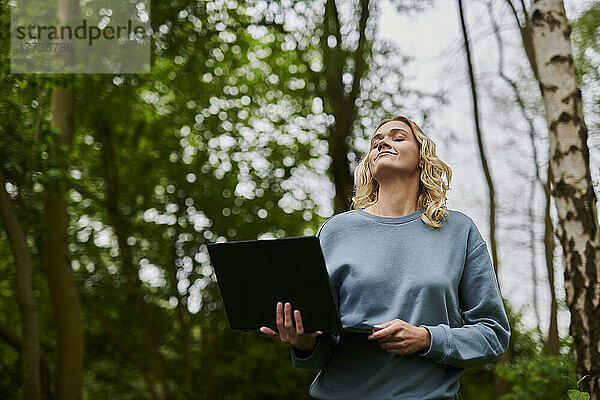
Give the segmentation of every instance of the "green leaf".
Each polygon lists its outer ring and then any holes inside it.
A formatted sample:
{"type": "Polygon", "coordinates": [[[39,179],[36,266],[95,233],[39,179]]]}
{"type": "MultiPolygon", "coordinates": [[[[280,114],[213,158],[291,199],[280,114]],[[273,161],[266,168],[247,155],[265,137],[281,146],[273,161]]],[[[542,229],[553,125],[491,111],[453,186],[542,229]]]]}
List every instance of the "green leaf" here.
{"type": "Polygon", "coordinates": [[[581,392],[575,389],[569,389],[567,392],[569,400],[589,400],[590,398],[590,394],[586,392],[581,392]]]}

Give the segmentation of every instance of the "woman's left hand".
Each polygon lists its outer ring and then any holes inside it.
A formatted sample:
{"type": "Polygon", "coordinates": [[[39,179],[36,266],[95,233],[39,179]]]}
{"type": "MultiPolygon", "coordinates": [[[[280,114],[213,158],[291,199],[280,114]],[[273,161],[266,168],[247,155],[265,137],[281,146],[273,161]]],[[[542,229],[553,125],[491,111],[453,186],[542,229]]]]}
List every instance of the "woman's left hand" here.
{"type": "Polygon", "coordinates": [[[373,326],[380,329],[368,336],[369,340],[377,339],[380,343],[381,348],[391,353],[398,354],[410,354],[425,349],[429,349],[431,337],[428,329],[421,327],[417,327],[407,322],[400,319],[396,319],[373,326]]]}

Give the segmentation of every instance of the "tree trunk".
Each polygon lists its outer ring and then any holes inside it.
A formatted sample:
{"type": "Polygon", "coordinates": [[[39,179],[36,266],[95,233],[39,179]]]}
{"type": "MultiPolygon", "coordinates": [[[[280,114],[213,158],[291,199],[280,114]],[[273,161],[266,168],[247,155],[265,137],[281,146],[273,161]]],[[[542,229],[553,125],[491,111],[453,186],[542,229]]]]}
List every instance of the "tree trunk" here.
{"type": "Polygon", "coordinates": [[[476,135],[480,159],[488,188],[490,215],[489,213],[490,235],[490,245],[492,252],[492,260],[496,276],[498,276],[498,268],[497,245],[495,238],[495,211],[496,207],[495,200],[495,190],[493,181],[487,160],[485,149],[483,143],[482,134],[480,126],[478,104],[478,98],[475,78],[474,76],[472,60],[468,36],[463,9],[462,0],[458,0],[459,11],[466,54],[466,58],[470,82],[470,86],[473,102],[474,121],[475,125],[476,135]]]}
{"type": "Polygon", "coordinates": [[[550,163],[553,175],[552,194],[555,198],[558,215],[558,236],[563,247],[565,288],[571,317],[570,331],[574,339],[576,366],[578,376],[590,375],[581,384],[582,389],[589,392],[594,400],[600,399],[600,236],[597,218],[596,199],[591,180],[587,142],[588,134],[582,111],[581,92],[577,86],[570,40],[570,32],[562,0],[539,0],[534,2],[531,10],[532,40],[550,136],[550,163]]]}
{"type": "MultiPolygon", "coordinates": [[[[554,261],[553,252],[555,247],[554,238],[554,228],[552,220],[550,216],[550,208],[551,204],[550,200],[551,192],[550,188],[551,176],[551,167],[549,163],[547,170],[548,176],[546,182],[542,184],[545,195],[545,222],[544,241],[548,282],[550,287],[551,303],[550,321],[548,335],[544,348],[547,353],[557,355],[559,354],[559,339],[557,317],[557,304],[554,274],[554,261]]],[[[519,28],[521,35],[523,47],[535,78],[539,81],[539,77],[537,65],[534,54],[532,38],[532,27],[528,12],[523,4],[524,23],[521,23],[517,11],[510,0],[506,0],[513,13],[516,22],[519,28]]],[[[518,103],[530,126],[530,135],[536,167],[536,175],[539,182],[542,183],[541,178],[538,172],[540,167],[538,161],[534,137],[534,129],[532,120],[526,116],[524,109],[524,103],[518,94],[516,89],[516,85],[512,84],[513,88],[517,94],[518,103]]]]}
{"type": "MultiPolygon", "coordinates": [[[[356,103],[361,91],[361,79],[367,74],[369,69],[366,60],[371,53],[371,40],[367,38],[367,23],[370,17],[370,0],[359,0],[360,15],[358,25],[359,36],[357,49],[353,52],[343,51],[340,46],[342,41],[341,26],[337,6],[335,0],[326,0],[323,20],[317,30],[320,34],[321,54],[324,66],[323,71],[315,72],[309,67],[311,82],[314,86],[315,95],[322,99],[324,103],[325,112],[334,116],[334,123],[327,129],[328,153],[332,159],[331,168],[332,179],[335,187],[334,208],[334,214],[348,210],[352,204],[352,198],[354,184],[349,165],[348,155],[350,148],[349,140],[352,136],[352,128],[357,117],[358,111],[356,103]],[[346,72],[352,74],[352,84],[349,93],[344,87],[342,78],[347,65],[354,65],[346,72]],[[335,37],[336,45],[329,47],[330,37],[335,37]]],[[[282,24],[272,21],[260,21],[266,26],[272,26],[284,33],[288,33],[282,24]]],[[[307,53],[301,57],[306,60],[312,59],[312,55],[307,53]]]]}
{"type": "Polygon", "coordinates": [[[550,215],[551,199],[551,191],[549,186],[552,181],[551,169],[549,166],[547,182],[544,186],[546,203],[545,212],[545,230],[544,239],[546,254],[546,264],[551,297],[551,306],[549,330],[547,339],[544,345],[544,351],[555,356],[559,354],[559,340],[557,316],[557,309],[558,309],[556,296],[554,272],[554,258],[553,253],[555,245],[554,240],[554,226],[550,215]]]}
{"type": "Polygon", "coordinates": [[[21,320],[22,339],[20,342],[23,395],[24,400],[39,400],[41,395],[40,378],[40,359],[38,314],[32,290],[32,263],[25,235],[18,221],[17,215],[6,189],[6,181],[2,170],[0,170],[0,218],[6,232],[11,250],[13,254],[16,272],[16,286],[15,295],[19,308],[21,320]]]}
{"type": "MultiPolygon", "coordinates": [[[[464,14],[462,0],[458,0],[458,6],[462,32],[464,41],[468,71],[473,102],[473,109],[475,126],[480,159],[488,187],[490,212],[489,216],[490,234],[490,242],[492,253],[492,260],[497,280],[498,278],[498,268],[497,245],[495,238],[495,211],[496,207],[495,200],[495,191],[493,181],[487,161],[487,158],[483,144],[482,134],[480,126],[476,82],[474,75],[468,34],[464,14]]],[[[506,383],[498,376],[494,375],[495,397],[498,398],[506,392],[506,383]]],[[[499,359],[500,364],[508,362],[508,352],[505,352],[499,359]]]]}
{"type": "MultiPolygon", "coordinates": [[[[41,392],[41,398],[48,399],[52,399],[53,397],[50,389],[49,374],[49,367],[46,360],[40,352],[39,354],[39,377],[41,392]]],[[[12,347],[24,357],[23,352],[23,341],[8,328],[0,323],[0,337],[8,343],[12,347]]],[[[27,397],[24,392],[24,399],[28,398],[27,397]]]]}
{"type": "Polygon", "coordinates": [[[534,206],[535,202],[535,187],[536,179],[534,176],[530,183],[529,188],[528,211],[529,222],[527,226],[529,233],[529,249],[531,257],[532,282],[532,301],[536,324],[536,329],[540,332],[540,316],[538,302],[538,283],[537,268],[536,245],[537,242],[535,232],[535,210],[534,206]]]}
{"type": "MultiPolygon", "coordinates": [[[[66,193],[57,182],[49,183],[44,192],[44,210],[47,227],[47,232],[44,243],[44,260],[52,307],[57,341],[56,354],[56,398],[62,400],[80,400],[84,340],[81,313],[77,289],[69,259],[67,234],[68,218],[64,197],[66,193]]],[[[54,89],[52,93],[52,111],[53,117],[51,125],[61,131],[58,146],[70,148],[72,142],[73,128],[73,95],[71,91],[54,89]]],[[[62,156],[58,155],[59,163],[64,171],[68,168],[62,156]]]]}
{"type": "Polygon", "coordinates": [[[342,79],[345,64],[349,61],[340,46],[342,41],[338,11],[335,0],[326,0],[322,34],[320,40],[325,67],[326,87],[324,94],[328,100],[326,104],[328,112],[334,114],[335,122],[328,129],[328,137],[329,153],[332,159],[332,176],[336,191],[334,199],[334,214],[346,211],[350,208],[354,183],[349,167],[348,158],[349,146],[347,139],[351,137],[353,125],[357,115],[357,107],[355,102],[360,92],[360,81],[368,70],[365,60],[365,57],[369,50],[369,44],[366,36],[367,22],[370,15],[369,6],[370,0],[359,0],[360,14],[358,30],[359,34],[359,44],[352,61],[355,66],[352,85],[350,93],[346,93],[342,79]],[[330,48],[327,41],[330,36],[336,37],[336,46],[330,48]]]}
{"type": "MultiPolygon", "coordinates": [[[[53,313],[53,318],[56,335],[56,398],[60,400],[79,400],[81,396],[82,372],[84,341],[83,327],[78,292],[70,262],[68,247],[68,218],[65,198],[67,189],[58,181],[51,181],[46,186],[43,197],[46,229],[43,246],[43,256],[53,313]]],[[[52,89],[51,104],[52,117],[51,127],[59,131],[59,136],[54,144],[52,157],[56,160],[56,164],[65,174],[68,168],[66,154],[70,151],[73,139],[73,92],[69,89],[52,89]]],[[[78,13],[78,2],[74,0],[58,0],[58,20],[61,25],[71,24],[78,13]]],[[[56,53],[70,66],[74,61],[74,52],[56,53]]]]}

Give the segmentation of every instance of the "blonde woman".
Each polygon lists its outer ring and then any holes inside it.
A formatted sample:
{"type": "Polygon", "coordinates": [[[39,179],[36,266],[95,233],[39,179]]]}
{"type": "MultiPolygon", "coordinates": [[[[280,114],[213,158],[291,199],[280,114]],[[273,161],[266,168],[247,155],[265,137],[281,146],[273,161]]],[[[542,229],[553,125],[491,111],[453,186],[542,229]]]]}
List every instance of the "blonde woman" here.
{"type": "Polygon", "coordinates": [[[369,151],[354,170],[355,193],[351,210],[332,216],[322,224],[317,233],[344,326],[374,326],[375,332],[369,335],[304,332],[300,312],[287,303],[278,303],[276,309],[277,332],[261,326],[262,333],[291,345],[291,358],[295,367],[321,369],[309,388],[309,394],[318,399],[455,399],[460,386],[459,378],[466,367],[497,360],[508,348],[510,329],[486,243],[471,218],[459,211],[446,209],[445,204],[452,172],[435,154],[435,143],[409,118],[398,116],[381,122],[371,138],[369,151]],[[443,173],[447,176],[448,184],[442,180],[443,173]]]}

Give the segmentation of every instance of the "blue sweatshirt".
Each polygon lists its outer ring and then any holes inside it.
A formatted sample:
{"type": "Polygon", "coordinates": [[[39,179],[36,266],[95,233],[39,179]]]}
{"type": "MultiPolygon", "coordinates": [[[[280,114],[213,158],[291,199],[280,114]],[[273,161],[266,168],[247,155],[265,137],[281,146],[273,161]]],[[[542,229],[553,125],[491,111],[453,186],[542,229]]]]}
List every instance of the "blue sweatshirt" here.
{"type": "Polygon", "coordinates": [[[439,228],[433,228],[420,219],[422,209],[401,217],[382,217],[357,209],[334,215],[322,224],[317,234],[323,253],[332,288],[344,327],[380,324],[397,318],[429,330],[431,338],[430,348],[404,355],[390,353],[381,348],[378,339],[368,340],[365,334],[334,334],[326,332],[317,337],[316,345],[310,353],[291,347],[292,363],[298,368],[321,369],[310,386],[309,394],[318,399],[456,399],[460,384],[458,380],[466,367],[497,360],[508,348],[510,329],[486,243],[471,218],[461,212],[452,210],[439,228]]]}

